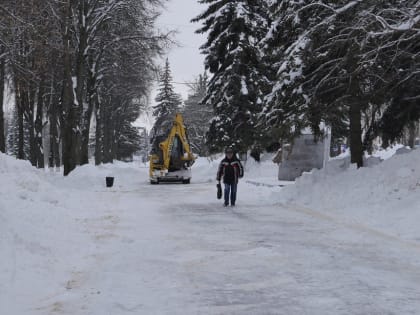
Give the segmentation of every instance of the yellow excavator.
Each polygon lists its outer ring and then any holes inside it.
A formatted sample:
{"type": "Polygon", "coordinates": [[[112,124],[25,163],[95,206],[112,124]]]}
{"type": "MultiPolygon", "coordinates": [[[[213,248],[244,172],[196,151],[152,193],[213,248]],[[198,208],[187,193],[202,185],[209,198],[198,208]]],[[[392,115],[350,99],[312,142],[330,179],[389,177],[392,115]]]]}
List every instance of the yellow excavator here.
{"type": "Polygon", "coordinates": [[[184,126],[182,115],[177,113],[173,122],[173,124],[167,136],[156,137],[150,156],[150,165],[149,174],[151,184],[158,184],[161,182],[181,182],[189,185],[191,177],[191,166],[193,165],[195,158],[192,153],[188,142],[185,124],[184,126]]]}

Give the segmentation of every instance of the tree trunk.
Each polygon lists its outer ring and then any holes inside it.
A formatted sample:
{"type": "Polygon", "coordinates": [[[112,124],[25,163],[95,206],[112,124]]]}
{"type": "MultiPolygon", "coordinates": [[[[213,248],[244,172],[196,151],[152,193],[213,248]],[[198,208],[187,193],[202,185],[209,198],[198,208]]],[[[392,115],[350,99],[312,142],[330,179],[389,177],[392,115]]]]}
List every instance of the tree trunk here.
{"type": "Polygon", "coordinates": [[[63,104],[63,108],[65,108],[65,114],[62,139],[63,141],[62,159],[64,168],[64,176],[68,175],[76,166],[76,163],[74,153],[74,146],[76,146],[76,137],[74,133],[74,115],[73,106],[72,85],[71,78],[68,77],[69,73],[68,73],[70,65],[66,63],[65,67],[68,70],[65,70],[65,75],[63,87],[62,100],[63,104]]]}
{"type": "Polygon", "coordinates": [[[86,59],[87,35],[88,37],[85,24],[85,17],[87,14],[88,7],[84,0],[79,0],[78,11],[78,19],[79,37],[77,51],[75,70],[76,80],[75,94],[77,102],[73,106],[74,121],[75,125],[74,131],[75,131],[74,137],[73,154],[76,164],[84,164],[88,163],[82,155],[83,137],[82,133],[84,129],[83,123],[83,119],[85,115],[84,110],[84,103],[86,68],[86,59]]]}
{"type": "Polygon", "coordinates": [[[349,100],[350,139],[350,143],[351,163],[356,163],[358,168],[363,167],[363,155],[362,130],[361,122],[362,118],[362,106],[363,94],[361,91],[359,84],[359,80],[357,74],[358,61],[356,57],[359,53],[359,46],[356,44],[354,42],[348,51],[348,62],[350,66],[349,72],[352,73],[349,84],[349,90],[348,92],[351,96],[349,100]]]}
{"type": "Polygon", "coordinates": [[[43,117],[44,97],[44,81],[43,77],[41,77],[38,90],[37,106],[35,124],[35,150],[36,166],[39,168],[44,168],[44,164],[43,145],[42,141],[43,139],[43,125],[42,121],[43,117]]]}
{"type": "Polygon", "coordinates": [[[87,111],[84,114],[84,121],[82,133],[81,153],[80,162],[81,165],[88,164],[89,162],[89,145],[90,127],[90,123],[92,115],[93,109],[93,104],[89,102],[87,111]]]}
{"type": "Polygon", "coordinates": [[[95,143],[95,165],[99,165],[102,163],[103,155],[103,142],[102,121],[102,116],[103,104],[98,103],[96,109],[95,113],[96,117],[96,122],[95,143]]]}
{"type": "Polygon", "coordinates": [[[35,106],[34,102],[35,94],[35,90],[34,86],[31,83],[27,85],[28,91],[26,92],[27,96],[27,101],[26,114],[25,116],[27,120],[28,125],[29,139],[29,159],[33,167],[37,165],[36,142],[35,135],[34,116],[34,112],[35,106]]]}
{"type": "Polygon", "coordinates": [[[95,106],[96,96],[96,92],[94,89],[95,83],[95,79],[90,72],[87,87],[88,95],[87,99],[88,103],[88,107],[86,111],[83,116],[82,136],[81,155],[81,165],[89,163],[89,138],[90,126],[93,110],[95,106]]]}
{"type": "Polygon", "coordinates": [[[18,107],[17,113],[18,115],[17,119],[18,123],[18,143],[17,158],[22,160],[25,158],[24,147],[24,122],[22,105],[21,103],[18,107]]]}
{"type": "Polygon", "coordinates": [[[363,152],[362,139],[361,116],[361,104],[357,100],[351,102],[349,115],[350,121],[350,143],[351,159],[351,163],[356,163],[358,168],[363,167],[363,152]]]}
{"type": "Polygon", "coordinates": [[[103,155],[102,162],[105,163],[111,163],[113,159],[112,153],[113,149],[113,141],[112,132],[113,130],[111,114],[112,110],[110,107],[112,106],[112,100],[108,100],[103,106],[104,109],[102,119],[102,126],[107,128],[102,128],[103,138],[103,155]]]}
{"type": "Polygon", "coordinates": [[[49,114],[50,134],[50,142],[49,163],[49,167],[53,168],[56,167],[60,167],[60,160],[59,147],[58,124],[58,116],[57,112],[56,103],[53,102],[50,106],[49,114]]]}
{"type": "Polygon", "coordinates": [[[63,65],[64,67],[62,93],[62,103],[64,114],[63,125],[63,135],[62,158],[64,169],[64,176],[68,175],[76,166],[76,162],[74,154],[75,153],[76,139],[74,101],[72,77],[72,69],[70,51],[70,36],[69,31],[71,19],[71,1],[67,0],[64,6],[64,14],[62,36],[63,34],[63,65]]]}
{"type": "Polygon", "coordinates": [[[119,100],[120,104],[118,106],[119,110],[115,111],[114,109],[113,112],[113,116],[112,114],[113,119],[113,123],[112,144],[112,159],[121,160],[123,156],[119,153],[119,146],[118,139],[120,138],[123,126],[123,119],[122,114],[126,109],[128,105],[129,101],[125,100],[119,100]]]}
{"type": "MultiPolygon", "coordinates": [[[[5,136],[4,125],[5,127],[4,120],[4,113],[3,109],[4,97],[5,77],[5,64],[4,59],[0,59],[0,152],[1,152],[5,153],[6,148],[5,141],[5,136]]],[[[2,54],[2,50],[0,50],[0,55],[2,54]]]]}
{"type": "Polygon", "coordinates": [[[49,129],[50,127],[49,137],[50,147],[48,160],[50,169],[55,167],[54,158],[56,152],[55,151],[55,141],[54,141],[56,134],[57,130],[56,129],[56,114],[52,111],[54,111],[53,108],[50,108],[49,119],[49,129]]]}
{"type": "Polygon", "coordinates": [[[58,92],[60,88],[56,81],[56,77],[53,73],[49,88],[48,97],[48,104],[46,108],[47,112],[47,117],[49,128],[49,139],[48,166],[51,168],[60,167],[59,139],[58,131],[59,123],[58,125],[59,118],[58,113],[63,111],[58,109],[60,102],[58,92]]]}
{"type": "Polygon", "coordinates": [[[409,124],[409,133],[408,144],[412,150],[415,146],[416,132],[416,123],[415,121],[411,121],[409,124]]]}
{"type": "Polygon", "coordinates": [[[24,114],[23,110],[24,106],[24,99],[22,90],[23,90],[19,80],[15,80],[15,102],[17,109],[17,115],[16,119],[18,127],[17,133],[17,159],[22,159],[22,161],[25,157],[24,148],[24,117],[23,119],[24,114]]]}

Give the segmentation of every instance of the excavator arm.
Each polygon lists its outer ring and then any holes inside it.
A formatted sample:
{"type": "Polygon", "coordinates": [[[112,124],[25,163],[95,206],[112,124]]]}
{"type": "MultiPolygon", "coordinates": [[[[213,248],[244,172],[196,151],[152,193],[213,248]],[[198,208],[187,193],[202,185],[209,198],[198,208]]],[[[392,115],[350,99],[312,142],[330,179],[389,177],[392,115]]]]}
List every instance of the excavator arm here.
{"type": "Polygon", "coordinates": [[[178,181],[189,184],[191,176],[191,167],[195,159],[192,153],[188,142],[185,125],[181,114],[176,114],[173,124],[166,138],[158,144],[158,152],[156,152],[150,156],[150,169],[149,171],[151,183],[158,183],[164,181],[178,181]]]}

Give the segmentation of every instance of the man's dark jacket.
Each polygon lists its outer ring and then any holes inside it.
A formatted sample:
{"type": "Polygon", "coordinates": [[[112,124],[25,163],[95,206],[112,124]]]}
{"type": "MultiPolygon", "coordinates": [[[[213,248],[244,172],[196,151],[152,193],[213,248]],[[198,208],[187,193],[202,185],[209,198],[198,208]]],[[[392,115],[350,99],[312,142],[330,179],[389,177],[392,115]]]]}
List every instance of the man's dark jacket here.
{"type": "Polygon", "coordinates": [[[233,184],[233,183],[237,184],[239,178],[243,177],[243,167],[239,159],[235,156],[234,156],[230,159],[226,157],[220,162],[217,174],[217,180],[220,181],[223,177],[223,183],[229,184],[233,184]]]}

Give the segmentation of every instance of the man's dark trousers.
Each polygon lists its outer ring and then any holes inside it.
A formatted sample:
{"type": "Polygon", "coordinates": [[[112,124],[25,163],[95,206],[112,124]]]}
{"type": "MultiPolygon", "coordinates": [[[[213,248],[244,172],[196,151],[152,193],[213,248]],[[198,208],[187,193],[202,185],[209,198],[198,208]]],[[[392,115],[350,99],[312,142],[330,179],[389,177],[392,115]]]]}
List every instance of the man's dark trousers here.
{"type": "Polygon", "coordinates": [[[230,202],[232,206],[234,206],[236,201],[237,184],[235,183],[225,183],[224,194],[224,199],[226,207],[228,204],[229,206],[229,195],[230,197],[230,202]]]}

